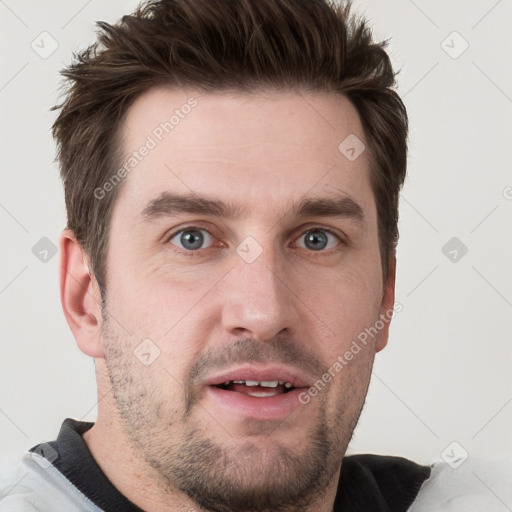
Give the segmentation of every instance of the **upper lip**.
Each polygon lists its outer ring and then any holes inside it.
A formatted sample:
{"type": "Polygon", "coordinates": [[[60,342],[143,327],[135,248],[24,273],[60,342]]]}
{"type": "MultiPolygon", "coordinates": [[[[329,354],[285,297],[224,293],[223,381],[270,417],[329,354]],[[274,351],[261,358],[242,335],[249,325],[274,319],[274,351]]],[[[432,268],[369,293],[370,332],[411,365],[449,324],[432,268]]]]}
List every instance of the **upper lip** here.
{"type": "Polygon", "coordinates": [[[263,366],[246,365],[230,369],[215,374],[204,381],[204,385],[220,385],[229,381],[238,380],[246,381],[246,380],[259,382],[266,381],[282,381],[291,383],[293,387],[297,388],[302,387],[310,387],[309,380],[303,373],[296,369],[278,365],[269,365],[263,366]]]}

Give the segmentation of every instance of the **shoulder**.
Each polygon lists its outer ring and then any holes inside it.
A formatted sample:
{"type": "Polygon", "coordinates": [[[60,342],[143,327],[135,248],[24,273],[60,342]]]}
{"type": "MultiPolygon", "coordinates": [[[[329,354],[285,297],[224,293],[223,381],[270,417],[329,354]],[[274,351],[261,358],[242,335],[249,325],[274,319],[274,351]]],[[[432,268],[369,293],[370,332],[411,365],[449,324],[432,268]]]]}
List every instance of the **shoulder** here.
{"type": "Polygon", "coordinates": [[[27,479],[27,472],[21,459],[10,459],[0,464],[0,510],[12,512],[25,511],[30,512],[38,510],[35,504],[31,504],[28,497],[33,491],[27,479]]]}
{"type": "Polygon", "coordinates": [[[454,468],[444,462],[435,462],[432,466],[432,471],[430,476],[424,483],[414,503],[409,510],[413,512],[508,512],[512,509],[512,457],[497,460],[467,459],[461,466],[454,468]]]}
{"type": "Polygon", "coordinates": [[[27,452],[20,458],[7,460],[0,465],[0,511],[5,512],[36,512],[50,510],[54,512],[77,512],[81,511],[96,512],[100,510],[95,506],[81,493],[50,463],[39,454],[27,452]]]}

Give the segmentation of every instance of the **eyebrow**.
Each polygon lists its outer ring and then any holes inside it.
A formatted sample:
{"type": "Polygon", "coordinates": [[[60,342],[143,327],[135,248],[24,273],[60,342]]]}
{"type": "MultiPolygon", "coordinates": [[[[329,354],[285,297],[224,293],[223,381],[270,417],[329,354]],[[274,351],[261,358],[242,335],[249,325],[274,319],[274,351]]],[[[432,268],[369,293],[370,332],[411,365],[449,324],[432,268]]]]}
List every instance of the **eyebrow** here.
{"type": "MultiPolygon", "coordinates": [[[[248,213],[248,209],[244,206],[232,203],[227,203],[221,200],[209,198],[192,194],[177,194],[169,192],[163,192],[159,197],[149,202],[142,212],[142,217],[149,221],[164,217],[171,217],[186,213],[207,215],[230,219],[245,217],[248,213]]],[[[306,217],[310,216],[323,217],[334,217],[351,219],[364,226],[365,219],[362,207],[351,198],[345,195],[331,197],[316,197],[304,198],[289,208],[290,213],[284,216],[306,217]]]]}

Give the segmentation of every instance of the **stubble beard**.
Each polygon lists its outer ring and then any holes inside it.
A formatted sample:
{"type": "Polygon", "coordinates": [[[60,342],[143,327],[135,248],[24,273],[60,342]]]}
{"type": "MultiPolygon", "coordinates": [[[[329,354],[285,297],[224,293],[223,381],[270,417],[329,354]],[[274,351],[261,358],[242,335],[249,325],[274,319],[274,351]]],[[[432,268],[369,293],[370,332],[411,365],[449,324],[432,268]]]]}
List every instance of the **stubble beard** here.
{"type": "MultiPolygon", "coordinates": [[[[261,443],[249,439],[224,445],[211,438],[204,427],[193,418],[193,409],[198,409],[197,403],[187,414],[176,412],[176,405],[159,398],[158,394],[143,376],[140,364],[133,354],[133,347],[123,339],[122,332],[115,333],[111,321],[104,322],[103,336],[106,355],[106,363],[116,405],[126,433],[136,452],[160,477],[159,485],[171,496],[178,491],[186,495],[207,512],[287,512],[305,510],[323,494],[338,470],[361,411],[347,424],[346,404],[350,402],[348,397],[339,404],[333,418],[327,418],[327,401],[319,401],[317,424],[298,444],[302,445],[301,454],[276,442],[261,448],[261,443]]],[[[181,409],[186,411],[186,398],[181,409]]]]}

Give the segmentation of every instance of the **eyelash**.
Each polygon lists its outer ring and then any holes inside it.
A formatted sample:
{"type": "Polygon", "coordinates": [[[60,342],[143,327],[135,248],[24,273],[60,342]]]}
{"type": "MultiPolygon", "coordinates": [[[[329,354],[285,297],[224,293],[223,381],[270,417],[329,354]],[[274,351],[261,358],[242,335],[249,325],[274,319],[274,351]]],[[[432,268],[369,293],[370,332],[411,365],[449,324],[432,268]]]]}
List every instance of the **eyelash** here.
{"type": "MultiPolygon", "coordinates": [[[[165,238],[165,243],[173,246],[173,250],[187,257],[194,257],[201,256],[204,250],[211,248],[211,247],[195,250],[184,250],[179,248],[170,242],[175,236],[183,232],[195,230],[205,231],[215,239],[215,236],[210,233],[210,231],[200,226],[192,225],[190,226],[182,227],[165,238]]],[[[345,240],[336,233],[333,229],[320,226],[313,226],[307,228],[297,239],[297,240],[309,232],[314,231],[319,231],[327,233],[334,236],[339,240],[339,244],[335,247],[324,251],[308,251],[312,257],[317,257],[337,251],[341,249],[341,246],[346,246],[347,244],[345,240]]]]}

